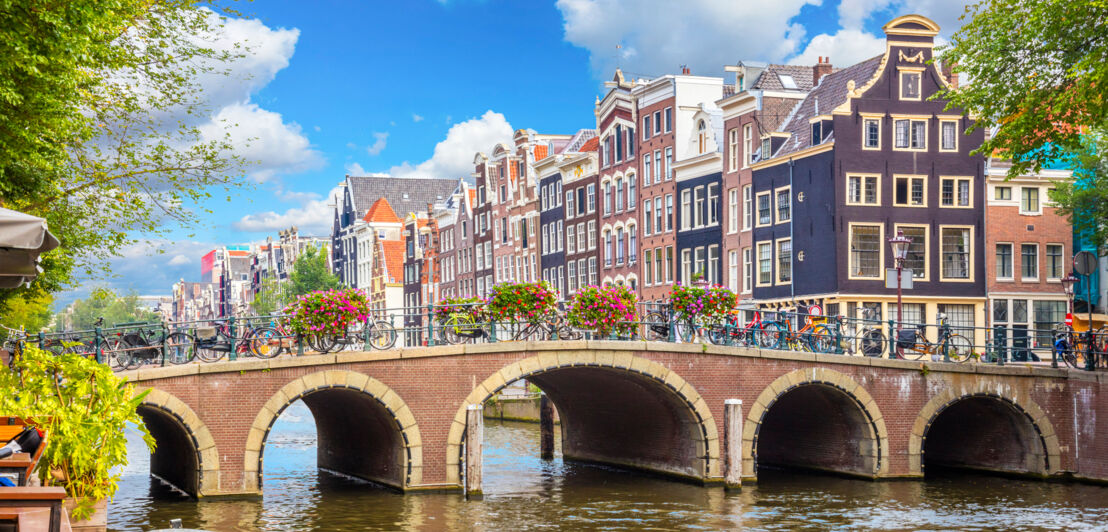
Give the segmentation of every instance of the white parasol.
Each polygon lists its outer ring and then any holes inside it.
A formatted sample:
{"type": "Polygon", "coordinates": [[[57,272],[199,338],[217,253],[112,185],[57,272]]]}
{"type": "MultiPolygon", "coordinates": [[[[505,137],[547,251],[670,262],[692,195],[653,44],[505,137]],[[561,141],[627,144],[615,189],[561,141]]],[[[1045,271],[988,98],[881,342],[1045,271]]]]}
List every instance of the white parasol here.
{"type": "Polygon", "coordinates": [[[0,208],[0,288],[15,288],[31,282],[39,273],[38,262],[39,255],[59,247],[60,241],[48,231],[46,220],[6,208],[0,208]]]}

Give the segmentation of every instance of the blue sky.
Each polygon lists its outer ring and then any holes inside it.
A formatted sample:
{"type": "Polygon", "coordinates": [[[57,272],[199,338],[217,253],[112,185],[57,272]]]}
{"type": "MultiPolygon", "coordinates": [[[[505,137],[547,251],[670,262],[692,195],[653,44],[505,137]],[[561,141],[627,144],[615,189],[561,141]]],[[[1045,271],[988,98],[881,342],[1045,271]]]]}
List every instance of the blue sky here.
{"type": "Polygon", "coordinates": [[[883,52],[881,26],[895,16],[916,12],[936,19],[948,37],[964,8],[964,0],[777,0],[769,3],[744,0],[560,0],[556,2],[481,0],[329,1],[261,0],[239,6],[245,16],[227,22],[216,46],[245,42],[252,55],[230,66],[231,76],[204,81],[213,117],[231,119],[239,124],[230,133],[243,141],[242,156],[261,162],[242,180],[250,186],[230,199],[214,201],[202,227],[174,229],[169,237],[131,246],[113,264],[114,277],[93,281],[58,298],[63,305],[98,284],[145,294],[167,294],[176,279],[199,280],[199,257],[214,245],[259,241],[295,223],[308,233],[325,234],[330,224],[328,196],[345,174],[380,172],[402,176],[467,177],[473,153],[509,136],[512,129],[531,128],[541,132],[566,133],[594,126],[593,104],[616,67],[637,78],[677,72],[686,63],[696,75],[723,75],[723,65],[740,60],[813,64],[817,56],[830,56],[834,66],[845,66],[883,52]]]}

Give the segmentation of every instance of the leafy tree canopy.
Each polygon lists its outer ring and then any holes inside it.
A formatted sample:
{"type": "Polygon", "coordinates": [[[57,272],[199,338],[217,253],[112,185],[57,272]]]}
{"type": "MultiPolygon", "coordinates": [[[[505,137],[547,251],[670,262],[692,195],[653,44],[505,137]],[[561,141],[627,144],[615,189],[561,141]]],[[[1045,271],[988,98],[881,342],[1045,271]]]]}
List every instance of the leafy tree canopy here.
{"type": "Polygon", "coordinates": [[[88,330],[94,328],[98,318],[104,317],[104,327],[110,327],[118,323],[142,321],[147,322],[156,322],[161,320],[158,315],[144,308],[139,305],[138,294],[133,292],[122,296],[111,290],[102,288],[93,291],[87,298],[74,301],[71,305],[58,316],[56,327],[61,330],[88,330]]]}
{"type": "Polygon", "coordinates": [[[328,268],[326,247],[320,250],[310,246],[301,253],[294,263],[289,275],[289,282],[285,290],[288,297],[292,298],[315,291],[337,289],[341,287],[341,283],[337,276],[330,272],[328,268]]]}

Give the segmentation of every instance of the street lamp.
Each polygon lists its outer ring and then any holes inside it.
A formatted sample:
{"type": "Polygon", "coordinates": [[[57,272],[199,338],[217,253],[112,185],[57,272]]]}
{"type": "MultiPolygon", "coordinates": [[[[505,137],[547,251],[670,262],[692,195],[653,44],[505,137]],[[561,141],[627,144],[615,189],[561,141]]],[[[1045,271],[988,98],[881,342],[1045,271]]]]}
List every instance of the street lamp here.
{"type": "MultiPolygon", "coordinates": [[[[1073,296],[1074,298],[1075,285],[1078,279],[1072,272],[1059,280],[1067,297],[1068,308],[1067,319],[1071,320],[1068,326],[1072,332],[1073,296]]],[[[1052,368],[1058,368],[1057,355],[1057,349],[1052,345],[1052,368]]]]}
{"type": "Polygon", "coordinates": [[[903,264],[906,259],[911,239],[905,236],[901,230],[898,230],[896,236],[887,240],[892,248],[893,255],[895,260],[897,291],[897,313],[896,334],[895,341],[899,342],[901,329],[902,317],[902,274],[903,264]]]}

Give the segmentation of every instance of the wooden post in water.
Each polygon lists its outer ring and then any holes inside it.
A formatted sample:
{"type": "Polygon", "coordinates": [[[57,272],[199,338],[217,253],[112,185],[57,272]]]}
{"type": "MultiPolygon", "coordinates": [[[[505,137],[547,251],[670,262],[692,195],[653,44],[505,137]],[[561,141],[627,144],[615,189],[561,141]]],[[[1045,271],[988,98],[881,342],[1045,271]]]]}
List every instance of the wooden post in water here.
{"type": "Polygon", "coordinates": [[[554,407],[548,396],[542,392],[540,402],[540,447],[542,460],[552,460],[554,456],[554,407]]]}
{"type": "Polygon", "coordinates": [[[482,455],[483,433],[483,407],[479,404],[467,406],[466,431],[466,463],[465,474],[466,494],[469,499],[479,499],[483,497],[482,484],[482,455]]]}
{"type": "Polygon", "coordinates": [[[742,461],[742,400],[736,399],[725,399],[724,422],[725,470],[725,488],[731,490],[741,489],[742,461]]]}

